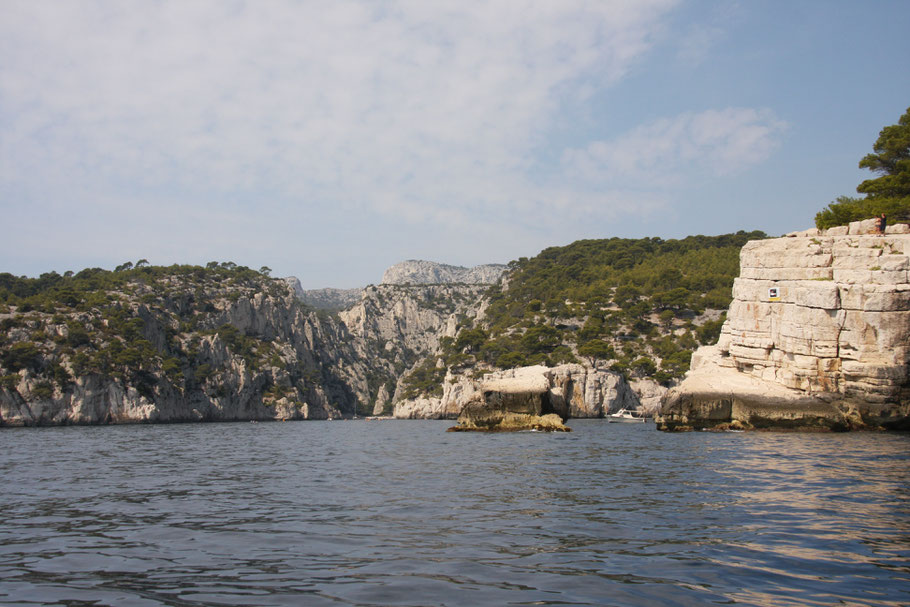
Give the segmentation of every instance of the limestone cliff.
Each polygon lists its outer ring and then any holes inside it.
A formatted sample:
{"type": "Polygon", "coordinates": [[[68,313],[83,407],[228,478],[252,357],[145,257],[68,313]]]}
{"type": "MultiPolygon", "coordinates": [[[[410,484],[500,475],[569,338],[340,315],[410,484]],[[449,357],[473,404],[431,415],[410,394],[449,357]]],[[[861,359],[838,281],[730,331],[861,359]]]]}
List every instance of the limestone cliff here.
{"type": "Polygon", "coordinates": [[[774,239],[749,242],[741,250],[741,274],[734,284],[732,301],[717,345],[700,348],[693,356],[689,375],[664,400],[659,426],[665,430],[708,427],[785,427],[845,429],[871,427],[910,428],[910,280],[910,236],[907,224],[889,226],[885,235],[876,234],[875,219],[825,231],[809,230],[774,239]]]}
{"type": "Polygon", "coordinates": [[[370,285],[363,290],[359,303],[339,313],[339,317],[353,338],[351,344],[358,356],[370,369],[370,387],[369,392],[374,414],[391,411],[391,402],[400,399],[401,387],[398,380],[421,358],[438,351],[441,338],[455,336],[459,323],[474,317],[484,309],[481,301],[487,287],[483,285],[436,284],[432,285],[392,285],[370,285]]]}
{"type": "Polygon", "coordinates": [[[145,268],[117,274],[92,269],[71,278],[56,277],[56,283],[39,298],[30,297],[0,311],[2,356],[0,360],[0,425],[294,419],[321,419],[351,413],[368,392],[366,368],[353,349],[345,326],[330,317],[302,308],[289,285],[245,269],[205,268],[145,268]]]}

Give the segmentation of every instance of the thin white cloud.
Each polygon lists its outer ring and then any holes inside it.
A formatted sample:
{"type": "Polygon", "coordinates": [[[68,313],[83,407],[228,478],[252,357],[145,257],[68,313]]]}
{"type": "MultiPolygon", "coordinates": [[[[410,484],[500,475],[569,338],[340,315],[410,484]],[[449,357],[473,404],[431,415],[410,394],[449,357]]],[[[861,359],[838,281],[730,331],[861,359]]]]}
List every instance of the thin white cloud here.
{"type": "MultiPolygon", "coordinates": [[[[301,2],[270,0],[255,2],[202,0],[120,3],[95,0],[44,2],[5,0],[0,25],[0,205],[52,222],[75,211],[117,236],[88,247],[99,256],[104,246],[157,248],[172,260],[181,248],[200,256],[238,242],[266,257],[286,245],[289,225],[318,226],[325,208],[359,217],[385,217],[412,224],[445,226],[447,233],[471,233],[470,246],[484,246],[494,233],[529,242],[545,222],[570,224],[587,215],[606,220],[622,212],[648,213],[667,203],[666,192],[632,182],[661,163],[679,178],[687,166],[708,166],[720,175],[760,161],[772,151],[781,125],[769,111],[731,109],[684,115],[633,130],[618,139],[591,143],[566,152],[564,164],[541,176],[539,154],[552,145],[548,139],[565,119],[566,106],[580,107],[625,77],[665,33],[661,25],[677,0],[580,0],[426,1],[420,0],[301,2]],[[268,237],[268,221],[281,222],[285,241],[268,237]],[[252,226],[267,240],[251,245],[243,230],[252,226]]],[[[13,247],[29,247],[22,234],[13,247]]],[[[357,246],[339,239],[337,246],[357,246]]]]}
{"type": "Polygon", "coordinates": [[[584,148],[566,151],[562,160],[567,172],[590,183],[615,184],[643,184],[645,188],[677,187],[686,181],[706,173],[714,177],[733,174],[747,169],[767,159],[779,143],[780,135],[787,125],[770,111],[747,108],[727,108],[696,113],[687,113],[671,118],[665,118],[634,129],[612,140],[592,142],[584,148]]]}
{"type": "Polygon", "coordinates": [[[406,2],[257,3],[173,2],[123,5],[109,2],[5,3],[1,34],[0,93],[3,115],[5,180],[45,170],[61,181],[124,182],[143,187],[162,186],[222,191],[267,187],[292,196],[324,191],[340,199],[370,201],[372,191],[381,199],[415,187],[427,205],[442,198],[447,184],[522,174],[556,104],[558,88],[579,78],[595,78],[607,83],[617,80],[649,45],[649,27],[669,3],[658,0],[650,2],[406,2]]]}

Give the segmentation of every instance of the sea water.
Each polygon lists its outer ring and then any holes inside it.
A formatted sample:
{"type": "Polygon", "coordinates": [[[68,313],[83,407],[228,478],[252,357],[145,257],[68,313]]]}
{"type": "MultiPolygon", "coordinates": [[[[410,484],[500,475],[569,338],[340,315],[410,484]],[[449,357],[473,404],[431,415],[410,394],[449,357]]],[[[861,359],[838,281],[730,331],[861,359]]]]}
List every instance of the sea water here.
{"type": "Polygon", "coordinates": [[[777,433],[660,433],[650,424],[608,424],[601,420],[571,420],[572,433],[473,434],[444,432],[452,421],[356,421],[25,428],[0,429],[0,605],[182,605],[409,605],[910,605],[910,435],[881,433],[817,434],[777,433]]]}

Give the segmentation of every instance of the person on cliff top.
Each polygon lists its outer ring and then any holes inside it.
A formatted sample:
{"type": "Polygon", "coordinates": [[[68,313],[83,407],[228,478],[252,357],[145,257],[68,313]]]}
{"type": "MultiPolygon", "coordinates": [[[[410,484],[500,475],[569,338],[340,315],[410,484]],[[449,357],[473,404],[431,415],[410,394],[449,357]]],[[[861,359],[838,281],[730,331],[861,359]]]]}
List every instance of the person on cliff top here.
{"type": "Polygon", "coordinates": [[[887,222],[885,213],[882,213],[880,217],[878,222],[879,224],[879,232],[882,237],[885,233],[886,228],[886,224],[887,222]]]}

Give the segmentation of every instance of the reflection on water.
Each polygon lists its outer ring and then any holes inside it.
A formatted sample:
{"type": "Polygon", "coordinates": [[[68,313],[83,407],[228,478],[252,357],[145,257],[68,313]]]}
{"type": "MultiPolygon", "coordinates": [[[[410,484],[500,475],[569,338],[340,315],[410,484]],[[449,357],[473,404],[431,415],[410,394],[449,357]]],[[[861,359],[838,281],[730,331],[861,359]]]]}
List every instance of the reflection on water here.
{"type": "Polygon", "coordinates": [[[910,605],[910,436],[886,434],[663,434],[646,427],[574,419],[572,434],[446,434],[447,422],[320,422],[22,429],[0,430],[0,513],[0,603],[12,605],[612,605],[732,603],[754,605],[910,605]]]}

